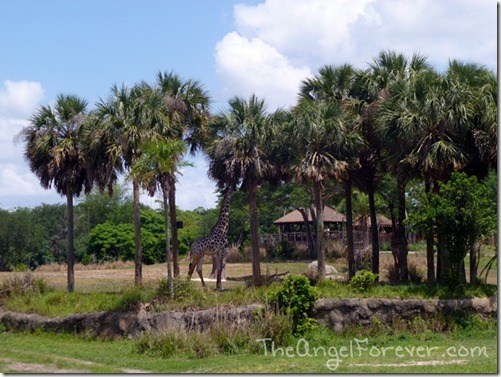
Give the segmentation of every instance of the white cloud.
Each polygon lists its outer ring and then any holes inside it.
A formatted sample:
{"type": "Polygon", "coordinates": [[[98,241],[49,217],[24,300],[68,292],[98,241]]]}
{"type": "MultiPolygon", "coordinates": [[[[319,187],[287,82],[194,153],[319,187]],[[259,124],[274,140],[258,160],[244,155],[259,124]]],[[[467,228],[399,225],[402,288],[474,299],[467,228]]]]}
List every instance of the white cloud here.
{"type": "Polygon", "coordinates": [[[497,37],[497,14],[496,3],[491,0],[447,0],[435,1],[431,0],[411,1],[376,0],[367,5],[366,11],[350,29],[351,38],[356,44],[355,50],[361,52],[365,59],[359,63],[370,61],[379,51],[390,49],[410,55],[417,52],[426,55],[434,65],[444,67],[450,59],[455,59],[483,64],[492,69],[496,69],[497,37]]]}
{"type": "Polygon", "coordinates": [[[17,82],[6,80],[3,88],[0,88],[0,204],[1,208],[13,208],[17,206],[29,206],[39,204],[43,201],[52,203],[62,201],[61,197],[53,190],[44,190],[40,185],[37,178],[30,170],[23,157],[23,145],[14,143],[15,136],[29,123],[28,119],[38,106],[44,95],[44,90],[39,82],[21,81],[17,82]]]}
{"type": "Polygon", "coordinates": [[[188,157],[186,160],[193,163],[195,167],[189,167],[183,168],[182,173],[178,178],[178,182],[176,186],[176,203],[178,207],[187,210],[192,210],[199,207],[206,208],[214,208],[217,203],[217,197],[215,183],[209,179],[207,175],[208,167],[204,158],[200,155],[196,155],[195,157],[188,157]]]}
{"type": "Polygon", "coordinates": [[[234,7],[235,29],[227,34],[217,45],[215,51],[216,66],[227,97],[235,95],[246,96],[254,93],[267,100],[273,107],[294,104],[300,80],[313,75],[320,66],[327,64],[339,65],[347,62],[362,69],[383,50],[393,50],[411,56],[414,52],[428,56],[430,63],[440,69],[444,68],[450,59],[480,63],[496,71],[497,63],[497,4],[492,0],[322,0],[266,0],[256,5],[241,4],[234,7]]]}
{"type": "Polygon", "coordinates": [[[0,115],[3,119],[4,117],[17,118],[28,118],[44,96],[44,91],[41,84],[37,82],[32,82],[24,80],[16,82],[7,79],[4,83],[4,88],[0,90],[0,115]]]}
{"type": "Polygon", "coordinates": [[[237,31],[250,38],[256,37],[297,61],[310,64],[316,60],[323,60],[334,57],[336,53],[350,49],[349,30],[350,24],[357,20],[363,12],[365,7],[372,0],[310,0],[306,1],[288,0],[269,0],[256,6],[248,5],[236,5],[235,10],[235,22],[237,31]]]}
{"type": "Polygon", "coordinates": [[[15,164],[0,164],[0,179],[2,183],[0,186],[0,197],[7,196],[15,194],[17,196],[24,196],[39,195],[46,190],[41,190],[40,185],[35,175],[28,171],[24,171],[15,164]]]}
{"type": "Polygon", "coordinates": [[[235,32],[226,35],[216,48],[216,60],[218,67],[218,72],[225,83],[225,91],[228,97],[236,95],[245,97],[255,94],[259,97],[265,99],[270,108],[287,107],[295,101],[297,89],[301,80],[311,74],[310,70],[306,67],[294,67],[289,60],[276,49],[258,38],[248,39],[235,32]]]}
{"type": "MultiPolygon", "coordinates": [[[[193,210],[200,207],[208,209],[216,207],[217,201],[216,187],[215,183],[208,178],[207,174],[208,168],[207,163],[201,154],[193,156],[189,156],[185,159],[193,164],[193,167],[185,167],[177,177],[178,181],[176,184],[176,206],[184,210],[193,210]]],[[[143,192],[140,199],[142,203],[153,208],[161,208],[162,198],[161,192],[157,191],[153,197],[149,196],[146,192],[143,192]]]]}

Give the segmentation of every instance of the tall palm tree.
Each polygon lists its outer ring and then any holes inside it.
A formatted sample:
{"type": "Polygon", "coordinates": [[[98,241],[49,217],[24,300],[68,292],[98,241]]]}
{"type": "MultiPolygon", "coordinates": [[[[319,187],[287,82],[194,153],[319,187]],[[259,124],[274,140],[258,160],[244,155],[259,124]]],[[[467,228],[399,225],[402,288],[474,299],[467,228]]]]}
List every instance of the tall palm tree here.
{"type": "Polygon", "coordinates": [[[324,192],[325,184],[328,179],[346,180],[349,164],[346,160],[345,156],[350,154],[354,145],[362,141],[354,132],[350,132],[354,118],[340,107],[338,103],[331,101],[319,101],[303,100],[292,110],[292,119],[286,126],[286,132],[289,136],[288,144],[293,152],[289,167],[296,181],[313,186],[314,198],[316,210],[316,229],[315,250],[318,260],[318,278],[322,280],[325,276],[325,251],[323,246],[324,222],[323,210],[324,206],[324,192]]]}
{"type": "Polygon", "coordinates": [[[179,156],[185,152],[186,147],[183,141],[178,139],[166,139],[155,142],[150,141],[142,144],[140,148],[142,153],[140,157],[134,161],[131,171],[131,176],[139,180],[141,184],[145,187],[152,197],[158,189],[162,192],[163,205],[165,224],[166,246],[166,258],[169,294],[170,298],[174,297],[173,277],[171,263],[171,255],[169,231],[169,190],[171,190],[171,186],[169,181],[170,177],[174,177],[180,166],[186,166],[187,164],[179,161],[179,156]]]}
{"type": "Polygon", "coordinates": [[[82,191],[89,192],[92,187],[92,170],[88,158],[85,154],[81,136],[86,114],[87,102],[76,95],[57,95],[56,103],[52,106],[43,106],[34,113],[30,120],[30,125],[22,130],[22,139],[26,143],[24,155],[29,164],[31,171],[35,173],[39,179],[43,188],[48,189],[53,185],[59,194],[66,196],[67,206],[67,291],[71,293],[74,289],[74,237],[73,198],[79,196],[82,191]]]}
{"type": "MultiPolygon", "coordinates": [[[[454,140],[464,156],[461,164],[457,164],[456,168],[476,177],[482,179],[487,176],[489,169],[497,168],[497,81],[493,72],[480,65],[472,63],[463,63],[452,59],[443,77],[443,96],[446,106],[443,117],[446,121],[451,132],[454,136],[454,140]]],[[[476,251],[473,244],[470,253],[470,282],[476,282],[476,251]]],[[[442,280],[446,277],[447,269],[447,250],[439,249],[439,255],[444,257],[437,274],[442,280]]],[[[442,180],[448,179],[451,173],[450,171],[442,180]]]]}
{"type": "MultiPolygon", "coordinates": [[[[210,99],[208,93],[204,89],[201,83],[195,80],[184,80],[173,72],[158,72],[156,76],[156,89],[163,98],[163,110],[167,119],[162,125],[161,134],[166,137],[183,139],[188,143],[191,154],[194,154],[203,147],[207,138],[207,130],[206,126],[209,118],[209,114],[208,110],[210,99]]],[[[172,236],[174,276],[179,276],[179,264],[178,260],[179,250],[177,228],[176,195],[175,178],[173,174],[168,174],[167,178],[169,186],[169,192],[171,232],[172,236]]]]}
{"type": "MultiPolygon", "coordinates": [[[[141,154],[140,145],[144,142],[153,138],[157,135],[153,126],[161,122],[156,118],[159,113],[157,112],[159,97],[154,95],[148,86],[143,83],[128,89],[124,84],[120,87],[113,85],[110,96],[105,100],[100,100],[97,104],[96,115],[99,125],[93,133],[92,140],[92,150],[105,151],[108,164],[118,171],[130,171],[135,160],[139,158],[141,154]]],[[[132,181],[133,187],[135,240],[135,285],[142,285],[141,225],[140,220],[140,190],[138,178],[134,177],[132,181]]]]}
{"type": "Polygon", "coordinates": [[[265,181],[278,174],[278,167],[271,154],[271,142],[276,138],[274,125],[279,112],[270,115],[266,111],[265,101],[253,95],[247,100],[239,97],[234,97],[229,100],[229,110],[215,116],[211,124],[211,131],[214,136],[214,142],[208,148],[210,175],[221,183],[221,187],[226,182],[241,182],[241,189],[247,192],[249,197],[249,211],[251,236],[253,282],[256,286],[261,284],[257,205],[256,201],[258,187],[265,181]]]}
{"type": "MultiPolygon", "coordinates": [[[[320,68],[318,74],[312,78],[302,81],[299,94],[301,101],[326,102],[331,102],[335,104],[338,111],[346,115],[345,121],[346,121],[345,127],[350,127],[345,130],[351,133],[358,124],[358,101],[355,84],[357,78],[355,69],[350,64],[346,64],[339,66],[335,66],[327,65],[320,68]]],[[[348,261],[349,279],[355,275],[355,254],[353,234],[353,217],[351,201],[352,190],[355,167],[359,167],[358,160],[358,156],[363,151],[361,139],[356,148],[349,149],[345,147],[344,154],[345,152],[344,161],[346,162],[344,174],[337,174],[337,178],[342,180],[344,184],[346,207],[348,261]]]]}
{"type": "Polygon", "coordinates": [[[408,281],[408,265],[407,261],[408,249],[405,224],[406,214],[405,192],[407,182],[410,177],[409,162],[406,158],[414,146],[415,138],[415,129],[407,123],[399,121],[398,114],[406,104],[405,99],[399,96],[399,90],[407,85],[412,80],[423,72],[429,71],[430,67],[425,57],[417,54],[408,59],[404,55],[389,51],[380,53],[369,66],[369,79],[367,83],[367,88],[372,95],[377,97],[376,112],[378,137],[384,141],[383,147],[386,153],[385,158],[388,169],[396,176],[397,184],[397,218],[396,237],[399,260],[399,280],[408,281]]]}

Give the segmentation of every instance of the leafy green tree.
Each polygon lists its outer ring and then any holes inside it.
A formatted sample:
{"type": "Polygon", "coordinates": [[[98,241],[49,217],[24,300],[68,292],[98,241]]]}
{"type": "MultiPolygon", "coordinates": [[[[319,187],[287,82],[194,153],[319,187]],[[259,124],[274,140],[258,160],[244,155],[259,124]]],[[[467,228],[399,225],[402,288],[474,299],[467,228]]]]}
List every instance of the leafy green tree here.
{"type": "MultiPolygon", "coordinates": [[[[97,263],[113,260],[122,260],[126,261],[135,259],[135,243],[134,226],[132,222],[116,224],[107,221],[94,227],[89,234],[89,241],[88,252],[97,263]]],[[[163,216],[150,209],[143,209],[141,212],[141,219],[143,227],[142,232],[142,240],[143,260],[145,264],[151,264],[164,261],[166,256],[162,252],[162,246],[165,242],[163,216]]]]}
{"type": "Polygon", "coordinates": [[[17,208],[12,211],[0,211],[0,218],[1,222],[0,229],[0,270],[7,271],[33,269],[51,257],[48,238],[44,236],[44,230],[42,225],[35,222],[30,209],[26,208],[17,208]]]}
{"type": "Polygon", "coordinates": [[[100,192],[96,188],[81,198],[75,209],[77,216],[86,218],[89,227],[89,231],[97,225],[108,221],[112,223],[133,223],[133,213],[132,198],[128,193],[126,186],[118,185],[114,185],[112,194],[111,196],[100,192]]]}
{"type": "Polygon", "coordinates": [[[90,191],[93,182],[92,171],[88,157],[82,144],[82,132],[86,114],[87,102],[74,95],[58,95],[56,102],[53,106],[43,106],[36,111],[30,119],[30,125],[22,130],[22,137],[25,144],[24,155],[29,164],[31,171],[35,173],[39,179],[43,188],[48,189],[54,186],[59,194],[66,196],[67,208],[67,288],[70,293],[74,290],[74,226],[73,199],[80,195],[82,191],[90,191]]]}
{"type": "Polygon", "coordinates": [[[98,264],[108,260],[131,260],[134,255],[134,229],[132,224],[113,224],[109,222],[96,225],[90,232],[89,237],[89,246],[88,253],[94,257],[94,259],[98,264]]]}
{"type": "MultiPolygon", "coordinates": [[[[65,259],[65,240],[67,236],[67,227],[65,219],[66,205],[62,204],[42,204],[29,210],[30,219],[28,223],[31,223],[30,227],[38,228],[37,235],[33,242],[37,243],[38,256],[39,254],[37,265],[49,263],[53,261],[59,263],[64,263],[65,259]]],[[[79,237],[83,230],[79,226],[80,224],[77,207],[75,207],[75,259],[77,260],[81,252],[79,242],[79,237]]]]}
{"type": "Polygon", "coordinates": [[[447,277],[440,279],[453,287],[465,281],[464,264],[464,259],[473,244],[483,236],[491,235],[496,229],[497,218],[489,192],[486,186],[478,182],[476,176],[469,177],[464,173],[455,172],[447,183],[441,183],[439,193],[430,193],[422,199],[415,213],[410,216],[410,221],[417,229],[426,230],[432,229],[435,234],[442,234],[448,256],[448,263],[442,267],[447,270],[447,277]]]}

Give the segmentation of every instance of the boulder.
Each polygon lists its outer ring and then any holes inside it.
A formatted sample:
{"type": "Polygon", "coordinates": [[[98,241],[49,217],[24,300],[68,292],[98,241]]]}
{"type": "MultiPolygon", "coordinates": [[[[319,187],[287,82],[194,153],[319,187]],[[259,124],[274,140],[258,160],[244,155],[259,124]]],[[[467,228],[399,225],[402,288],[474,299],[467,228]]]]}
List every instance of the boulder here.
{"type": "MultiPolygon", "coordinates": [[[[310,276],[315,276],[317,275],[318,267],[318,261],[313,261],[308,265],[307,270],[307,275],[310,276]]],[[[325,270],[326,276],[330,275],[334,275],[338,274],[338,272],[335,267],[327,264],[325,266],[325,270]]]]}

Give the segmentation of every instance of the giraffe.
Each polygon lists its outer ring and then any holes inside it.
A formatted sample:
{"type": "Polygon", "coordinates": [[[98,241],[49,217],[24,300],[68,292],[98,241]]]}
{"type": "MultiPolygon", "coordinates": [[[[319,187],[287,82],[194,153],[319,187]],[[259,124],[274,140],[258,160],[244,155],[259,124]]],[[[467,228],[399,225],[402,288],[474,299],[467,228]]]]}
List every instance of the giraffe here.
{"type": "Polygon", "coordinates": [[[222,203],[218,220],[211,230],[209,234],[194,241],[191,246],[190,255],[190,261],[188,275],[188,280],[190,280],[194,270],[197,266],[197,272],[200,277],[203,286],[206,287],[202,273],[203,259],[205,255],[214,257],[217,274],[216,290],[222,290],[221,279],[222,273],[225,266],[225,262],[228,251],[228,246],[227,235],[229,224],[229,212],[230,202],[233,191],[232,185],[228,185],[225,192],[222,203]]]}

